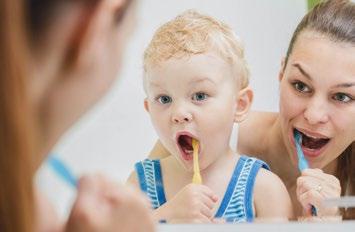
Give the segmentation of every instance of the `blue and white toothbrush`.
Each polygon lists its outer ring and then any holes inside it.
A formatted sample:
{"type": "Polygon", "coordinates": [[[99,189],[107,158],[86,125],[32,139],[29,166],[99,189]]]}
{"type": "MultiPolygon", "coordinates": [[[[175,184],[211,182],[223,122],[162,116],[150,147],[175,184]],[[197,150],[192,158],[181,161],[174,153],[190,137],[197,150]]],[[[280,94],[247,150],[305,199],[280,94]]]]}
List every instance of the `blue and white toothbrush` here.
{"type": "MultiPolygon", "coordinates": [[[[308,162],[307,161],[304,156],[304,154],[301,147],[302,141],[302,136],[300,132],[296,130],[294,132],[294,136],[295,142],[298,158],[298,168],[300,171],[301,172],[305,169],[309,168],[308,162]]],[[[311,205],[311,212],[312,216],[317,216],[317,209],[314,207],[316,206],[311,205]]]]}
{"type": "Polygon", "coordinates": [[[59,159],[52,155],[50,155],[47,162],[48,162],[49,165],[58,176],[62,179],[68,184],[72,187],[76,188],[77,186],[77,179],[72,173],[66,165],[59,159]]]}

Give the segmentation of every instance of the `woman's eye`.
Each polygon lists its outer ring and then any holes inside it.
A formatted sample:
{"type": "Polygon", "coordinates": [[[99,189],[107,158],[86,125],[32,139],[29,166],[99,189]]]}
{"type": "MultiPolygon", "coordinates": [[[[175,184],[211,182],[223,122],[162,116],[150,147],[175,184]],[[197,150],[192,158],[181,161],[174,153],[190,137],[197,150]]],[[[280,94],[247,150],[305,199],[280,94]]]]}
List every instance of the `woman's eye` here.
{"type": "Polygon", "coordinates": [[[298,81],[294,83],[293,84],[294,88],[298,91],[300,92],[309,93],[311,90],[305,83],[298,81]]]}
{"type": "Polygon", "coordinates": [[[208,95],[207,94],[202,92],[197,92],[199,93],[195,93],[192,97],[192,100],[198,101],[202,101],[207,99],[208,95]]]}
{"type": "Polygon", "coordinates": [[[351,97],[344,93],[336,93],[333,97],[334,100],[344,103],[347,103],[353,100],[351,97]]]}
{"type": "Polygon", "coordinates": [[[157,100],[162,104],[167,104],[171,102],[172,101],[171,97],[166,95],[161,95],[163,96],[159,96],[157,100]]]}

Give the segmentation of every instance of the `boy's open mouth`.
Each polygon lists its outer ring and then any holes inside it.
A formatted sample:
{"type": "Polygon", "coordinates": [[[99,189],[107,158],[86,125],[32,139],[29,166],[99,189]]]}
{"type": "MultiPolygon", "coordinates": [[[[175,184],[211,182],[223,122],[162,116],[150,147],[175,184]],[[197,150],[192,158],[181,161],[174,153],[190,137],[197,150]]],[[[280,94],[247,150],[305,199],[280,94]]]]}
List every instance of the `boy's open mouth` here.
{"type": "Polygon", "coordinates": [[[182,134],[178,136],[177,141],[179,148],[182,154],[183,159],[188,160],[194,159],[193,158],[193,156],[192,137],[186,134],[182,134]]]}
{"type": "Polygon", "coordinates": [[[330,140],[329,138],[318,138],[307,134],[297,130],[298,129],[293,129],[301,133],[302,137],[302,147],[305,148],[312,150],[318,150],[325,146],[330,140]]]}

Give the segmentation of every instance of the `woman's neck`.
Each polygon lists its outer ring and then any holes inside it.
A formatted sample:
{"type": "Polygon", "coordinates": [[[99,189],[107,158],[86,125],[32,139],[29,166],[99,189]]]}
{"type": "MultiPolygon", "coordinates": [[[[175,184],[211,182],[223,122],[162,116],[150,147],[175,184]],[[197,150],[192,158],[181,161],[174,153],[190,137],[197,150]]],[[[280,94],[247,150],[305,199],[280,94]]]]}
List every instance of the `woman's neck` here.
{"type": "Polygon", "coordinates": [[[265,142],[264,153],[267,158],[266,162],[270,165],[271,171],[278,175],[282,180],[286,186],[288,188],[295,184],[296,184],[296,180],[300,173],[297,168],[292,162],[290,158],[291,156],[288,151],[285,144],[282,133],[281,129],[281,125],[279,115],[275,121],[272,125],[270,130],[266,135],[267,141],[265,142]]]}

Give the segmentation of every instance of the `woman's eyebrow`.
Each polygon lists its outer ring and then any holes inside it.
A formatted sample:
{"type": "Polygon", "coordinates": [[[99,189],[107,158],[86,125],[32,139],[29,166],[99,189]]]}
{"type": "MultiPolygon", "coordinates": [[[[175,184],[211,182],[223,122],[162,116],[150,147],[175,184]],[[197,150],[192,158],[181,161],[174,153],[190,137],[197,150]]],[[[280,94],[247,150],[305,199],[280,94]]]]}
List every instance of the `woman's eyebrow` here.
{"type": "MultiPolygon", "coordinates": [[[[293,66],[297,68],[307,79],[312,80],[311,76],[302,68],[301,64],[297,63],[294,63],[293,66]]],[[[349,87],[355,86],[355,82],[352,82],[348,83],[343,83],[335,85],[333,88],[351,88],[349,87]]]]}
{"type": "Polygon", "coordinates": [[[293,63],[295,64],[291,64],[298,69],[302,74],[303,75],[307,78],[307,79],[312,80],[311,76],[302,68],[301,64],[297,63],[293,63]]]}
{"type": "Polygon", "coordinates": [[[353,83],[343,83],[335,85],[335,88],[349,88],[353,86],[355,86],[355,82],[351,82],[353,83]]]}

